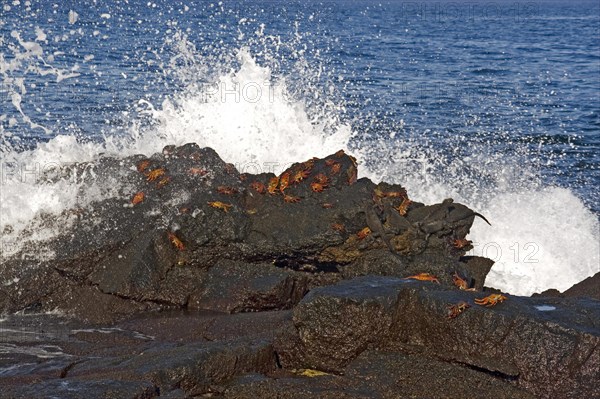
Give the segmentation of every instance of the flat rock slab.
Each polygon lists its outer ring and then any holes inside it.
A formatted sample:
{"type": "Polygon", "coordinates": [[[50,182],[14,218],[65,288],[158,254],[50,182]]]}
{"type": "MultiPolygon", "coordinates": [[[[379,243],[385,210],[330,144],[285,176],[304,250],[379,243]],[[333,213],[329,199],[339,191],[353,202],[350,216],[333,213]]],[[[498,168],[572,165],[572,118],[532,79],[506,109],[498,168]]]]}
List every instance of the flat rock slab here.
{"type": "Polygon", "coordinates": [[[388,399],[411,398],[446,399],[466,398],[481,399],[534,399],[533,395],[517,387],[512,382],[503,380],[479,371],[427,357],[386,351],[365,351],[346,367],[344,375],[320,375],[313,377],[299,376],[281,376],[277,378],[267,378],[263,376],[251,375],[234,380],[225,393],[225,397],[229,399],[278,398],[282,399],[375,398],[388,399]]]}
{"type": "Polygon", "coordinates": [[[516,381],[517,385],[542,398],[575,398],[600,396],[600,386],[595,382],[600,380],[600,302],[588,299],[566,299],[510,297],[503,303],[490,307],[474,306],[474,299],[483,297],[489,294],[444,289],[434,284],[388,277],[369,276],[343,281],[333,286],[317,288],[304,298],[294,310],[293,317],[294,326],[285,330],[276,342],[276,349],[283,365],[288,368],[311,368],[340,373],[362,352],[370,348],[385,347],[397,350],[419,352],[493,373],[503,378],[516,381]],[[448,319],[448,305],[460,302],[470,303],[471,307],[454,319],[448,319]]]}
{"type": "Polygon", "coordinates": [[[92,398],[115,399],[129,398],[134,399],[148,399],[158,397],[159,389],[150,382],[136,381],[102,380],[91,381],[77,380],[51,380],[19,387],[5,387],[0,394],[0,398],[13,399],[45,399],[52,398],[71,399],[92,398]]]}
{"type": "Polygon", "coordinates": [[[281,325],[291,322],[290,312],[267,312],[230,315],[216,312],[155,312],[111,326],[93,326],[55,315],[35,315],[11,316],[0,323],[0,335],[4,338],[0,347],[4,352],[0,367],[0,398],[48,398],[52,397],[71,398],[140,398],[163,397],[172,391],[172,397],[186,397],[213,392],[235,376],[248,373],[271,373],[277,366],[272,344],[274,333],[281,325]]]}

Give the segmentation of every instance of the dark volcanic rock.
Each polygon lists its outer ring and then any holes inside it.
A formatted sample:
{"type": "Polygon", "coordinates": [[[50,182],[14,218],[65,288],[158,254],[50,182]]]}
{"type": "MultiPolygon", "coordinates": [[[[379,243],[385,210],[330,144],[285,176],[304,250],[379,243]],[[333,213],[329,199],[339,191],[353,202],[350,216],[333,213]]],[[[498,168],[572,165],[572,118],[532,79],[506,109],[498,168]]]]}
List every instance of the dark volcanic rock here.
{"type": "Polygon", "coordinates": [[[263,341],[255,341],[240,339],[224,342],[202,342],[187,344],[165,344],[152,347],[134,357],[128,356],[98,360],[90,360],[74,365],[69,372],[69,380],[90,380],[117,379],[129,381],[144,380],[153,382],[160,390],[167,392],[176,388],[181,388],[190,396],[204,394],[212,391],[213,386],[227,381],[236,375],[249,372],[267,373],[275,368],[275,358],[270,343],[263,341]]]}
{"type": "Polygon", "coordinates": [[[464,264],[465,275],[470,275],[472,278],[471,285],[477,290],[483,290],[486,276],[489,272],[494,264],[492,260],[487,258],[475,256],[466,256],[461,258],[461,260],[464,264]]]}
{"type": "Polygon", "coordinates": [[[447,319],[448,305],[462,301],[472,302],[483,294],[444,290],[435,284],[385,277],[363,277],[311,291],[294,310],[294,325],[283,332],[275,344],[281,364],[289,368],[312,368],[341,373],[360,353],[369,348],[388,348],[426,354],[448,361],[456,362],[493,373],[514,381],[537,396],[548,398],[563,397],[568,398],[593,397],[600,394],[596,381],[600,378],[600,306],[593,300],[551,301],[547,299],[536,299],[513,297],[493,308],[474,305],[463,314],[454,319],[447,319]]]}
{"type": "Polygon", "coordinates": [[[562,293],[555,289],[550,289],[540,293],[533,294],[532,297],[544,297],[567,298],[576,298],[580,297],[585,298],[592,298],[600,301],[600,273],[597,273],[593,276],[589,277],[573,286],[562,293]]]}
{"type": "Polygon", "coordinates": [[[310,292],[294,310],[293,323],[277,340],[276,347],[281,364],[286,368],[308,368],[340,373],[355,358],[369,347],[378,346],[388,333],[392,322],[393,309],[398,296],[398,284],[404,284],[408,281],[394,279],[387,280],[368,277],[345,281],[335,285],[316,289],[310,292]]]}
{"type": "Polygon", "coordinates": [[[595,299],[600,301],[600,272],[599,272],[575,285],[564,292],[563,295],[568,298],[571,297],[586,297],[595,299]]]}
{"type": "Polygon", "coordinates": [[[73,399],[89,398],[100,397],[104,399],[118,399],[122,398],[149,399],[154,398],[159,396],[159,389],[150,382],[134,381],[100,380],[89,381],[83,380],[51,380],[26,386],[22,386],[18,388],[5,388],[0,394],[0,398],[23,399],[45,399],[50,398],[73,399]],[[97,396],[101,392],[101,396],[97,396]]]}
{"type": "Polygon", "coordinates": [[[188,309],[204,309],[231,312],[287,309],[299,302],[308,290],[310,279],[306,274],[283,269],[267,264],[252,264],[223,260],[209,270],[201,285],[191,294],[188,304],[188,309]]]}
{"type": "MultiPolygon", "coordinates": [[[[1,320],[0,398],[64,397],[167,398],[223,396],[231,398],[386,398],[411,397],[452,398],[575,398],[600,396],[600,304],[592,299],[536,298],[512,297],[490,309],[473,304],[488,293],[461,291],[452,282],[455,275],[464,279],[463,287],[481,290],[493,262],[489,259],[465,256],[472,244],[465,238],[477,213],[449,199],[431,206],[410,201],[402,186],[357,179],[357,162],[343,152],[293,165],[278,176],[241,174],[210,149],[191,144],[180,147],[170,146],[152,157],[136,156],[121,160],[109,158],[48,172],[44,179],[75,179],[91,187],[101,178],[114,195],[82,209],[71,209],[55,217],[41,215],[34,223],[55,227],[61,234],[46,242],[27,242],[29,231],[19,238],[25,245],[19,254],[1,260],[0,313],[23,312],[1,320]],[[472,305],[456,318],[448,319],[448,306],[463,301],[472,305]],[[439,284],[415,281],[414,277],[439,280],[439,284]],[[41,315],[49,310],[70,317],[41,315]]],[[[597,296],[597,275],[560,296],[597,296]]]]}
{"type": "Polygon", "coordinates": [[[99,322],[117,320],[142,311],[173,308],[226,310],[232,312],[283,309],[293,306],[312,286],[364,274],[406,275],[426,272],[436,274],[443,284],[452,284],[451,275],[455,271],[470,279],[469,272],[459,260],[468,248],[468,244],[456,245],[467,234],[475,216],[472,210],[449,200],[430,206],[410,202],[403,187],[382,183],[377,185],[366,179],[356,180],[357,168],[355,160],[341,151],[323,159],[314,159],[293,165],[276,178],[273,174],[241,175],[211,149],[190,144],[180,147],[166,147],[163,152],[148,158],[136,156],[121,160],[109,158],[48,173],[47,179],[75,178],[91,185],[100,178],[114,185],[117,196],[91,204],[89,208],[73,210],[45,223],[65,226],[61,235],[45,243],[37,243],[34,253],[54,254],[45,261],[32,260],[27,245],[21,253],[5,261],[0,277],[16,283],[0,286],[0,311],[11,312],[29,309],[40,311],[59,309],[81,319],[99,322]]]}
{"type": "Polygon", "coordinates": [[[225,386],[234,376],[247,373],[269,373],[276,369],[276,357],[271,345],[274,331],[289,320],[289,312],[267,312],[232,315],[214,312],[170,312],[150,314],[142,318],[135,318],[115,326],[98,328],[59,317],[51,319],[47,316],[10,316],[9,323],[14,324],[3,337],[3,351],[9,360],[0,361],[0,398],[42,398],[55,397],[78,398],[120,398],[188,397],[224,391],[225,386]],[[25,335],[14,328],[26,331],[25,335]],[[38,324],[43,330],[35,330],[38,324]]]}
{"type": "Polygon", "coordinates": [[[277,398],[285,399],[315,399],[340,398],[357,399],[378,398],[385,399],[408,398],[450,399],[461,398],[494,399],[534,399],[533,395],[507,382],[469,368],[453,365],[430,358],[395,352],[368,351],[363,353],[349,364],[344,375],[321,375],[314,377],[292,376],[281,376],[275,380],[255,375],[246,376],[233,381],[224,396],[229,399],[277,398]]]}

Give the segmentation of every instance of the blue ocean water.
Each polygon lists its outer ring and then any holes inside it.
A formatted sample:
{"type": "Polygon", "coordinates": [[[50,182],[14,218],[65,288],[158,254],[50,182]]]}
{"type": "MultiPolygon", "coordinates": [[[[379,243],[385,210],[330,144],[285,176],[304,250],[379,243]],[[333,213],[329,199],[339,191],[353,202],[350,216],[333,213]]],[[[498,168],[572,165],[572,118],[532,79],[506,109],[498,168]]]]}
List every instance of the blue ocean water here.
{"type": "Polygon", "coordinates": [[[496,152],[528,149],[525,162],[537,164],[545,181],[574,189],[596,213],[600,210],[600,96],[600,4],[596,1],[570,1],[506,2],[392,1],[377,3],[366,1],[296,2],[260,1],[233,2],[183,1],[3,1],[0,19],[0,35],[4,63],[17,56],[10,48],[18,45],[10,32],[16,32],[25,41],[35,40],[37,27],[48,37],[42,42],[45,55],[53,55],[52,67],[70,70],[76,66],[77,77],[58,82],[27,69],[2,69],[0,103],[4,136],[11,134],[13,143],[22,139],[27,143],[67,132],[97,138],[127,124],[121,112],[130,111],[140,98],[156,103],[190,83],[178,76],[174,48],[167,43],[181,32],[205,59],[205,68],[192,78],[210,79],[209,75],[232,65],[234,50],[246,45],[265,64],[294,81],[306,102],[313,101],[310,91],[332,85],[335,89],[326,98],[344,106],[340,116],[365,138],[412,135],[444,145],[451,141],[453,150],[468,153],[471,146],[489,143],[496,152]],[[50,132],[25,124],[11,102],[9,80],[25,77],[27,94],[22,99],[23,113],[50,132]],[[301,56],[310,65],[305,74],[293,75],[301,56]],[[69,12],[77,14],[75,22],[69,20],[69,12]],[[18,123],[9,124],[10,116],[18,123]],[[256,34],[263,27],[263,37],[256,34]]]}
{"type": "MultiPolygon", "coordinates": [[[[495,2],[491,1],[218,1],[126,0],[88,1],[2,0],[0,7],[0,130],[3,155],[26,153],[48,142],[50,150],[78,157],[84,151],[108,152],[108,148],[129,148],[122,153],[150,151],[147,142],[196,141],[212,136],[207,142],[241,165],[246,161],[277,161],[285,152],[286,160],[306,155],[311,151],[293,151],[304,141],[317,152],[319,140],[338,134],[335,141],[358,153],[370,177],[406,183],[423,202],[453,195],[483,211],[504,215],[514,223],[504,235],[514,234],[516,224],[527,219],[532,227],[519,240],[549,248],[557,246],[541,237],[527,238],[530,230],[561,229],[562,213],[578,213],[570,236],[578,234],[590,251],[585,261],[597,261],[598,219],[600,212],[600,2],[585,0],[495,2]],[[511,203],[524,208],[527,200],[536,201],[529,210],[508,217],[511,203]],[[256,90],[278,107],[253,106],[256,90]],[[215,84],[242,84],[242,92],[229,88],[214,92],[215,84]],[[527,190],[546,193],[540,198],[529,195],[527,190]],[[581,213],[569,211],[575,202],[581,213]],[[215,104],[214,95],[221,96],[221,104],[215,104]],[[547,191],[556,186],[565,191],[547,191]]],[[[25,217],[5,205],[5,223],[25,217]]],[[[555,255],[547,257],[557,265],[564,260],[555,255]]],[[[567,237],[558,241],[573,244],[576,237],[567,237]]],[[[32,215],[41,207],[30,206],[32,215]]]]}

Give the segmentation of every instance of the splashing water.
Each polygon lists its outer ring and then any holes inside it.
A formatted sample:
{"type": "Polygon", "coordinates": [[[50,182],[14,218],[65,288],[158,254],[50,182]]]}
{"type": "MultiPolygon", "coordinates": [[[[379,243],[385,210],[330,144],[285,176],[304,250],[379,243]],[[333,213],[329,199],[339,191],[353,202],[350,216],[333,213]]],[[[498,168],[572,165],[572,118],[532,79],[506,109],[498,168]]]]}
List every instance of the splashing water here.
{"type": "MultiPolygon", "coordinates": [[[[527,295],[553,288],[563,291],[585,278],[600,272],[600,227],[597,217],[568,189],[543,185],[523,159],[530,155],[527,151],[507,157],[506,153],[492,154],[484,148],[464,158],[448,158],[419,138],[411,138],[391,148],[387,141],[362,147],[362,158],[369,160],[365,174],[376,181],[381,180],[403,184],[414,199],[427,203],[436,203],[450,197],[469,206],[486,217],[492,226],[476,218],[470,235],[474,248],[467,255],[484,256],[496,261],[485,281],[486,286],[497,288],[515,295],[527,295]]],[[[454,142],[453,146],[463,146],[454,142]]]]}
{"type": "MultiPolygon", "coordinates": [[[[94,201],[120,196],[118,177],[107,180],[99,179],[90,187],[81,176],[76,180],[44,181],[45,172],[70,164],[92,162],[103,156],[120,158],[137,154],[150,155],[160,151],[167,145],[181,145],[192,142],[214,148],[227,162],[234,162],[239,170],[252,173],[279,172],[292,162],[305,160],[314,156],[325,156],[347,146],[351,136],[351,126],[340,123],[338,114],[330,109],[309,110],[303,99],[294,97],[284,77],[273,78],[270,67],[259,66],[246,47],[237,50],[237,68],[214,76],[212,83],[189,78],[201,71],[208,75],[207,69],[183,34],[177,35],[173,45],[177,48],[176,59],[186,58],[184,69],[177,63],[179,79],[187,84],[183,90],[168,97],[157,107],[147,100],[140,100],[137,107],[138,119],[133,119],[126,134],[106,135],[101,142],[79,139],[75,134],[60,134],[30,150],[14,151],[6,144],[2,154],[3,174],[3,186],[11,188],[0,192],[0,231],[3,231],[3,256],[12,255],[19,251],[26,242],[19,236],[26,230],[30,241],[43,241],[51,238],[76,221],[75,217],[67,218],[64,225],[40,223],[35,217],[42,215],[64,215],[65,210],[84,208],[94,201]]],[[[94,174],[93,164],[88,172],[94,174]]]]}
{"type": "MultiPolygon", "coordinates": [[[[102,156],[123,157],[140,153],[150,155],[171,144],[180,145],[191,142],[214,148],[226,161],[234,163],[243,172],[281,171],[288,163],[327,155],[342,148],[354,153],[361,162],[361,175],[377,181],[385,180],[405,185],[414,200],[432,204],[450,196],[475,209],[491,221],[492,227],[476,220],[471,235],[475,248],[471,254],[489,257],[497,261],[485,284],[518,295],[527,295],[550,288],[563,290],[600,270],[599,221],[572,192],[564,188],[544,186],[540,181],[535,166],[527,166],[523,161],[532,155],[526,151],[498,154],[490,142],[478,142],[476,147],[467,139],[433,141],[428,135],[410,135],[399,125],[394,137],[363,136],[342,120],[343,105],[330,100],[316,87],[314,91],[324,99],[309,106],[306,94],[293,94],[291,79],[297,77],[274,72],[272,66],[261,65],[247,47],[241,45],[232,64],[212,66],[218,73],[211,75],[205,62],[182,35],[175,35],[174,45],[178,47],[171,66],[185,83],[183,89],[169,95],[159,105],[144,99],[137,103],[137,117],[130,121],[127,134],[106,135],[101,142],[84,141],[71,134],[61,134],[27,151],[17,151],[4,147],[2,154],[2,189],[0,193],[0,230],[3,234],[5,256],[19,250],[20,235],[24,230],[36,231],[28,240],[42,241],[56,235],[59,227],[46,227],[35,221],[42,214],[58,215],[66,209],[87,207],[92,201],[117,196],[118,176],[111,181],[100,180],[88,187],[77,181],[42,182],[37,178],[48,168],[69,163],[94,161],[102,156]]],[[[13,103],[24,120],[33,128],[38,127],[20,108],[20,96],[25,95],[23,82],[5,74],[15,99],[13,103]]],[[[31,60],[40,60],[43,50],[39,43],[25,42],[17,34],[15,38],[31,60]]],[[[57,79],[71,77],[74,69],[60,70],[49,66],[36,72],[40,76],[50,73],[57,79]]],[[[1,58],[0,64],[15,69],[26,67],[1,58]]],[[[306,68],[306,59],[297,61],[306,68]]]]}
{"type": "Polygon", "coordinates": [[[164,101],[160,109],[155,109],[150,103],[142,102],[148,108],[141,113],[151,116],[159,125],[152,131],[140,135],[126,151],[150,153],[158,151],[166,144],[181,145],[190,142],[214,148],[224,159],[235,164],[242,171],[280,171],[286,164],[316,156],[323,157],[342,148],[346,148],[351,136],[351,126],[338,123],[336,114],[311,117],[303,101],[292,97],[285,80],[272,78],[270,68],[258,66],[246,47],[238,51],[239,69],[218,78],[215,83],[198,88],[193,92],[187,91],[164,101]]]}

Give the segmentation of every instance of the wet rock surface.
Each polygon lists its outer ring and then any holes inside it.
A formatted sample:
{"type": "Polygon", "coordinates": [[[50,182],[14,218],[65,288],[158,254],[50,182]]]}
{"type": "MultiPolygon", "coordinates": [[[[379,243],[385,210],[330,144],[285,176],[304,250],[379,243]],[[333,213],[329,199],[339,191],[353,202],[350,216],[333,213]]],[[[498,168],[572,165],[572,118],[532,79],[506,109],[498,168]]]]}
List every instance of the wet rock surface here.
{"type": "Polygon", "coordinates": [[[404,187],[357,178],[356,160],[343,152],[293,165],[277,176],[241,174],[212,150],[191,144],[180,147],[171,146],[149,158],[137,156],[121,160],[107,158],[47,174],[46,179],[76,178],[91,185],[99,178],[115,181],[113,197],[44,221],[64,226],[62,234],[47,242],[25,245],[19,254],[1,259],[0,312],[7,315],[0,323],[4,356],[0,360],[0,398],[75,397],[139,398],[168,397],[392,398],[405,397],[454,398],[572,398],[600,396],[600,309],[594,277],[557,297],[491,297],[481,306],[475,302],[494,293],[484,288],[485,277],[494,263],[489,259],[465,255],[473,247],[466,238],[475,219],[486,224],[485,217],[450,199],[430,206],[411,201],[404,187]]]}
{"type": "Polygon", "coordinates": [[[600,272],[593,276],[589,277],[573,286],[562,293],[557,290],[553,289],[548,290],[541,293],[532,295],[534,297],[553,297],[570,298],[585,297],[600,300],[600,272]]]}
{"type": "Polygon", "coordinates": [[[349,363],[366,349],[378,348],[395,349],[401,352],[418,353],[471,367],[497,376],[507,381],[515,381],[520,386],[541,397],[593,397],[600,394],[600,388],[594,383],[600,376],[600,308],[595,300],[585,299],[559,300],[512,297],[492,308],[475,304],[475,298],[482,297],[481,293],[452,291],[427,283],[395,278],[368,276],[313,290],[294,310],[293,327],[284,331],[278,339],[276,345],[282,364],[289,368],[314,368],[342,374],[349,363]],[[471,306],[456,318],[448,319],[448,304],[467,302],[471,306]]]}
{"type": "Polygon", "coordinates": [[[235,379],[225,393],[225,398],[245,399],[258,398],[326,398],[440,398],[450,399],[459,398],[501,398],[510,399],[535,398],[532,394],[496,378],[466,367],[460,367],[428,357],[388,351],[365,351],[347,366],[343,375],[327,374],[314,377],[281,375],[276,378],[268,378],[258,375],[249,375],[235,379]]]}

